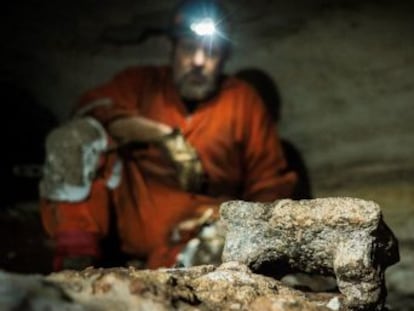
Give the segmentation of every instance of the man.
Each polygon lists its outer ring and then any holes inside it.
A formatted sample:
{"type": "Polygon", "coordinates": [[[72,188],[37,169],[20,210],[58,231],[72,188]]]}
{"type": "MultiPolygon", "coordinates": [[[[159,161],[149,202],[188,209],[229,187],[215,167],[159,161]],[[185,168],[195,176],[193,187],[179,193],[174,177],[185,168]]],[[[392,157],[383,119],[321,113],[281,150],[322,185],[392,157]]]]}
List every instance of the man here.
{"type": "Polygon", "coordinates": [[[229,54],[227,14],[214,0],[195,0],[181,2],[171,23],[171,39],[173,47],[171,67],[132,67],[118,74],[109,82],[85,94],[77,107],[74,120],[50,133],[47,142],[47,157],[44,177],[40,185],[42,218],[46,230],[54,239],[56,246],[54,265],[55,270],[66,268],[82,268],[95,262],[101,255],[100,242],[108,233],[111,215],[115,213],[117,229],[122,251],[132,256],[145,259],[148,268],[174,265],[179,254],[206,221],[217,218],[219,203],[232,199],[268,201],[290,196],[297,175],[285,172],[286,164],[270,118],[266,116],[265,109],[256,93],[241,81],[223,76],[222,71],[229,54]]]}

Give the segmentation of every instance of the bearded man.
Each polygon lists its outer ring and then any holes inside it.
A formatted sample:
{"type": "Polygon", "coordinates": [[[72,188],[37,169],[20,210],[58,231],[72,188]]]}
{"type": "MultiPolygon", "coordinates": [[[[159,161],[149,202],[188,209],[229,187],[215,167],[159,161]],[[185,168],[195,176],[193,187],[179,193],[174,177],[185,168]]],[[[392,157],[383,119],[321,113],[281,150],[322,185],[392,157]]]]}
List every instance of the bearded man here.
{"type": "Polygon", "coordinates": [[[55,241],[54,269],[74,268],[79,269],[98,262],[104,255],[100,242],[107,236],[114,216],[119,245],[123,253],[143,261],[148,268],[166,267],[174,265],[188,254],[188,242],[199,233],[201,227],[217,218],[220,203],[227,200],[268,201],[289,197],[296,181],[295,173],[286,171],[286,163],[277,134],[261,100],[251,87],[236,78],[223,76],[223,69],[231,50],[228,14],[215,0],[186,0],[180,4],[174,12],[169,31],[172,46],[171,65],[167,66],[130,67],[116,75],[109,82],[85,93],[76,107],[73,119],[51,132],[46,143],[47,157],[40,186],[42,219],[46,230],[55,241]]]}

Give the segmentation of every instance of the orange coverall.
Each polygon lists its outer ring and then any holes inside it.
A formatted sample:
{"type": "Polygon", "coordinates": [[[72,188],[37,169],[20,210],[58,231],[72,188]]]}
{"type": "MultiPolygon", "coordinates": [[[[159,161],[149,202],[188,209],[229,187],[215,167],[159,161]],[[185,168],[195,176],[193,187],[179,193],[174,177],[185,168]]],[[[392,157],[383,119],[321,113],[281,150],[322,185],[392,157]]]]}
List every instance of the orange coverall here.
{"type": "MultiPolygon", "coordinates": [[[[42,219],[47,232],[54,238],[61,255],[99,255],[97,243],[108,231],[109,209],[114,207],[117,217],[118,231],[123,251],[129,254],[148,257],[150,268],[166,265],[167,257],[161,250],[168,248],[172,228],[183,220],[200,215],[206,207],[214,206],[218,208],[219,203],[231,199],[241,199],[251,201],[269,201],[289,197],[296,182],[296,173],[286,171],[286,163],[275,128],[260,99],[250,86],[234,78],[225,78],[217,95],[207,102],[202,103],[190,116],[172,83],[172,73],[170,67],[134,67],[126,70],[115,76],[112,81],[85,94],[81,99],[79,109],[98,99],[110,98],[113,104],[108,106],[99,106],[87,113],[106,126],[115,119],[130,116],[142,116],[180,129],[187,140],[197,151],[208,178],[207,186],[203,195],[182,191],[175,180],[171,164],[163,160],[161,154],[154,149],[131,151],[129,156],[122,157],[123,166],[121,184],[111,191],[105,185],[105,167],[102,174],[95,179],[88,199],[78,203],[41,201],[42,219]],[[157,173],[151,168],[153,163],[164,168],[157,173]]],[[[110,163],[115,154],[105,156],[106,163],[110,163]]]]}

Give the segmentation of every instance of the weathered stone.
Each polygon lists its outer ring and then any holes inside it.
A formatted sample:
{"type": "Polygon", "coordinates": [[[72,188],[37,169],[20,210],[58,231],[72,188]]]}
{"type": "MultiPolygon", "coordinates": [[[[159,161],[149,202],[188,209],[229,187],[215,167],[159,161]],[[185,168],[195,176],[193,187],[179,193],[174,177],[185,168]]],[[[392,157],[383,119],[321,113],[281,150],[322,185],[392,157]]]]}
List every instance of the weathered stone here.
{"type": "Polygon", "coordinates": [[[5,311],[25,310],[34,311],[44,311],[45,301],[48,310],[87,311],[122,311],[145,310],[157,311],[174,310],[203,311],[212,310],[259,310],[288,311],[309,310],[313,311],[344,310],[341,295],[333,294],[314,294],[308,295],[296,290],[287,287],[277,280],[254,273],[246,266],[236,262],[228,262],[218,267],[212,266],[201,266],[190,268],[150,270],[137,270],[132,268],[96,269],[89,268],[80,272],[74,271],[65,271],[44,277],[38,276],[22,276],[3,273],[1,277],[0,292],[0,310],[5,311]],[[327,308],[333,301],[337,301],[339,308],[327,308]]]}
{"type": "Polygon", "coordinates": [[[42,311],[46,310],[51,311],[89,311],[83,306],[75,302],[58,286],[39,275],[26,276],[1,272],[0,270],[0,310],[5,311],[42,311]]]}
{"type": "Polygon", "coordinates": [[[261,297],[256,300],[251,306],[251,311],[283,311],[287,310],[298,311],[320,311],[324,310],[329,311],[335,310],[329,308],[325,306],[320,306],[310,303],[306,302],[298,303],[298,300],[293,297],[286,296],[280,299],[276,299],[269,297],[261,297]]]}
{"type": "Polygon", "coordinates": [[[338,288],[345,297],[347,306],[352,309],[382,309],[387,292],[384,283],[384,268],[397,262],[399,258],[397,241],[392,233],[383,222],[380,208],[375,202],[352,198],[327,198],[303,201],[282,200],[271,203],[252,203],[240,201],[225,202],[221,207],[221,216],[227,227],[227,232],[222,261],[236,261],[246,264],[254,271],[258,271],[264,266],[284,267],[288,270],[305,272],[311,274],[332,275],[336,277],[338,288]]]}

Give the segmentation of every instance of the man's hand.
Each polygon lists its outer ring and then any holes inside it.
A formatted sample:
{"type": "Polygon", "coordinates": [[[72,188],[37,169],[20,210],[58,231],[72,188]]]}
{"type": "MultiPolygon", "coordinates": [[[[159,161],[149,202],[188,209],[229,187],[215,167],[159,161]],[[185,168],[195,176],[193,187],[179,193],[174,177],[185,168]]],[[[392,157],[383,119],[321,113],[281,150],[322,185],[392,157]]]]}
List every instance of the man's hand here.
{"type": "Polygon", "coordinates": [[[192,230],[193,236],[185,245],[177,256],[175,265],[178,267],[188,267],[196,265],[211,264],[220,264],[225,240],[225,227],[224,223],[217,219],[214,215],[213,209],[207,209],[204,214],[197,218],[195,218],[182,222],[177,226],[177,230],[180,230],[180,234],[185,238],[183,231],[188,230],[192,230]]]}
{"type": "Polygon", "coordinates": [[[167,160],[173,164],[176,171],[176,178],[182,189],[195,192],[200,191],[203,183],[204,174],[201,162],[196,151],[185,139],[180,131],[169,126],[143,117],[129,117],[115,120],[110,123],[108,127],[108,132],[117,142],[118,146],[126,145],[133,142],[148,143],[154,143],[163,153],[167,160]]]}
{"type": "Polygon", "coordinates": [[[214,210],[218,210],[217,206],[212,206],[205,209],[202,214],[193,217],[182,221],[175,226],[171,231],[170,242],[175,243],[185,242],[194,237],[201,231],[203,226],[207,225],[217,220],[217,216],[214,210]]]}
{"type": "Polygon", "coordinates": [[[220,262],[221,254],[224,243],[224,227],[217,221],[218,217],[218,213],[219,205],[209,204],[197,207],[198,211],[194,216],[179,223],[174,227],[170,233],[169,243],[161,246],[153,251],[148,258],[147,268],[172,267],[172,266],[181,267],[186,267],[198,264],[215,264],[220,262]]]}
{"type": "Polygon", "coordinates": [[[177,179],[182,189],[189,191],[197,192],[201,190],[204,179],[204,174],[202,164],[195,149],[189,144],[178,129],[174,129],[174,131],[158,140],[156,143],[165,154],[170,161],[174,163],[177,173],[177,179]]]}
{"type": "Polygon", "coordinates": [[[213,207],[206,209],[203,214],[196,218],[192,218],[181,222],[177,225],[177,229],[180,231],[192,231],[199,230],[203,225],[207,224],[212,221],[213,221],[214,217],[214,212],[213,207]]]}

